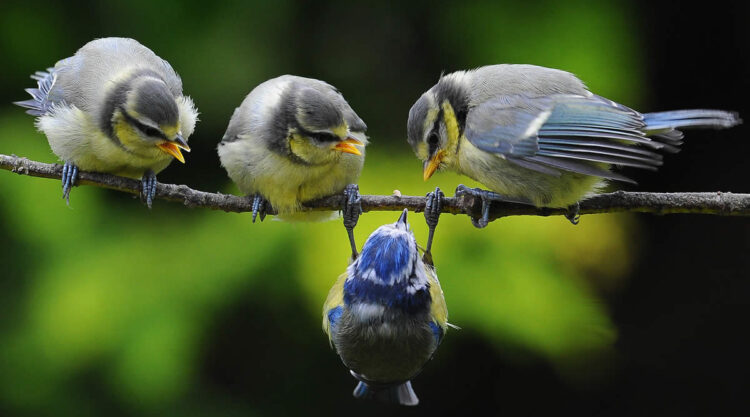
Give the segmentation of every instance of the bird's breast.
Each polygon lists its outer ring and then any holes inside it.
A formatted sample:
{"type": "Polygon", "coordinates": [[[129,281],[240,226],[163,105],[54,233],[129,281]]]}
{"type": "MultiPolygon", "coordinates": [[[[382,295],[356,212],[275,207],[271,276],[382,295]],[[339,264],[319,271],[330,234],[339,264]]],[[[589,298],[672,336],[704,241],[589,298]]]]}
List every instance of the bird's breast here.
{"type": "Polygon", "coordinates": [[[426,314],[413,317],[398,315],[389,316],[385,313],[379,320],[372,316],[372,320],[363,321],[353,315],[351,309],[345,309],[332,333],[332,340],[341,359],[349,368],[373,381],[386,382],[408,380],[417,374],[436,349],[437,345],[426,314]]]}

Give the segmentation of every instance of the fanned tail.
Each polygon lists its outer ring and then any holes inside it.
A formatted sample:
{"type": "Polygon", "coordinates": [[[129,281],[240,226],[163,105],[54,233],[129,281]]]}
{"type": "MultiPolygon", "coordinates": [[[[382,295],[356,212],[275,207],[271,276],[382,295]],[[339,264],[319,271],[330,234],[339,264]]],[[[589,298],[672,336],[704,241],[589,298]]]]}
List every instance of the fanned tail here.
{"type": "Polygon", "coordinates": [[[407,381],[401,384],[385,386],[371,386],[364,382],[359,382],[355,388],[353,394],[355,398],[375,400],[380,402],[408,406],[414,406],[418,404],[419,400],[412,388],[410,381],[407,381]]]}
{"type": "Polygon", "coordinates": [[[38,71],[30,77],[37,81],[37,88],[28,88],[24,90],[31,95],[32,99],[18,102],[14,102],[14,104],[27,109],[26,113],[35,116],[41,116],[45,114],[49,111],[51,104],[48,99],[50,91],[55,82],[56,76],[53,68],[48,68],[48,72],[38,71]]]}
{"type": "MultiPolygon", "coordinates": [[[[649,113],[643,114],[646,134],[655,136],[660,141],[674,147],[677,147],[682,144],[683,134],[679,129],[703,128],[716,129],[723,129],[730,128],[742,123],[742,121],[737,113],[728,111],[705,109],[692,109],[690,110],[680,110],[649,113]]],[[[671,151],[669,146],[665,150],[671,151]]]]}

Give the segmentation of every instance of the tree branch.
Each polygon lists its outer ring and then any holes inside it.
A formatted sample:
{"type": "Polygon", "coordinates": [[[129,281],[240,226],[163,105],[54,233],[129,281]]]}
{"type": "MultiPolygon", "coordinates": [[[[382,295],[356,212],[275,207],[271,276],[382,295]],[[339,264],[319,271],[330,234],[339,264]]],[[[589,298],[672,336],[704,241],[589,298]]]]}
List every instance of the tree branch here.
{"type": "MultiPolygon", "coordinates": [[[[750,216],[750,194],[738,194],[718,192],[690,193],[618,192],[597,195],[580,202],[580,214],[619,212],[642,212],[660,214],[685,213],[742,216],[750,216]]],[[[180,202],[189,207],[203,207],[230,212],[252,212],[252,201],[246,197],[194,190],[184,185],[157,183],[156,198],[171,201],[180,202]]],[[[20,174],[45,178],[61,179],[62,165],[42,163],[19,157],[0,154],[0,168],[20,174]]],[[[425,197],[411,196],[400,196],[362,195],[362,207],[364,211],[399,211],[405,208],[418,212],[424,211],[425,197]]],[[[80,171],[77,185],[91,185],[136,194],[140,194],[140,181],[108,174],[80,171]]],[[[490,220],[513,215],[529,215],[546,216],[567,214],[566,209],[550,208],[537,208],[518,204],[493,202],[490,213],[490,220]]],[[[442,207],[444,213],[461,214],[478,217],[481,211],[481,201],[471,196],[445,197],[442,207]]],[[[306,203],[305,207],[311,210],[339,210],[344,205],[343,193],[338,196],[332,196],[306,203]]]]}

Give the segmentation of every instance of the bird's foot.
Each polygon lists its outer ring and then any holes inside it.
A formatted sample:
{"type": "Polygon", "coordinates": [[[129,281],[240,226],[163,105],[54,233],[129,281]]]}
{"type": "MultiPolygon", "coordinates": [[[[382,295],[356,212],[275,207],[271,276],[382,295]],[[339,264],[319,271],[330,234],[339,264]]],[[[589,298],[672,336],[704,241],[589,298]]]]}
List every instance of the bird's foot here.
{"type": "Polygon", "coordinates": [[[344,191],[345,201],[342,215],[344,225],[347,231],[352,251],[352,259],[356,259],[358,255],[357,249],[353,232],[354,227],[357,225],[359,217],[362,213],[361,198],[357,184],[348,184],[344,191]]]}
{"type": "Polygon", "coordinates": [[[150,210],[156,193],[156,184],[157,186],[156,174],[149,170],[145,172],[141,180],[141,199],[146,205],[150,210]]]}
{"type": "Polygon", "coordinates": [[[76,185],[79,170],[77,166],[69,162],[65,162],[63,166],[62,175],[62,196],[65,200],[67,205],[69,206],[69,198],[72,187],[76,185]]]}
{"type": "Polygon", "coordinates": [[[579,223],[580,219],[580,204],[581,203],[577,202],[576,203],[568,207],[568,210],[565,216],[573,225],[577,225],[579,223]]]}
{"type": "Polygon", "coordinates": [[[430,265],[434,265],[432,257],[431,248],[436,227],[438,223],[441,212],[442,204],[442,200],[445,196],[443,192],[437,186],[435,191],[427,194],[424,212],[425,219],[429,229],[428,239],[422,261],[430,265]]]}
{"type": "Polygon", "coordinates": [[[257,193],[253,196],[252,211],[252,221],[254,224],[259,215],[261,223],[265,219],[269,205],[268,201],[259,193],[257,193]]]}
{"type": "Polygon", "coordinates": [[[534,205],[530,200],[520,197],[509,197],[490,191],[477,188],[470,188],[462,184],[460,184],[456,189],[455,194],[457,197],[463,195],[470,195],[480,199],[482,203],[481,210],[482,214],[480,218],[471,217],[472,224],[478,228],[485,228],[489,223],[489,211],[492,200],[493,201],[529,205],[534,205]]]}

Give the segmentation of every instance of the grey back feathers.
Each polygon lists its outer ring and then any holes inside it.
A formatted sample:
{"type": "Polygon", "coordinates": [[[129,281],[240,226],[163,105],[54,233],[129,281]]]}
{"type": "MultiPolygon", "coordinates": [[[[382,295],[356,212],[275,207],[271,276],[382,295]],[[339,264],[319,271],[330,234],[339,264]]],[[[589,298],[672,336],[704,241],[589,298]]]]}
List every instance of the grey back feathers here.
{"type": "Polygon", "coordinates": [[[35,110],[44,113],[56,104],[72,105],[90,114],[98,116],[97,111],[112,107],[104,104],[108,99],[112,99],[113,90],[121,83],[140,75],[146,75],[162,81],[168,92],[175,98],[182,97],[182,83],[180,78],[168,63],[160,58],[149,49],[131,38],[105,38],[92,41],[83,46],[71,57],[58,61],[54,68],[49,69],[47,73],[40,72],[33,76],[39,83],[38,94],[31,94],[39,104],[35,110]]]}
{"type": "MultiPolygon", "coordinates": [[[[565,71],[531,65],[519,64],[501,64],[482,67],[465,73],[468,82],[469,104],[472,107],[496,98],[501,95],[521,95],[536,97],[560,94],[570,94],[586,96],[591,94],[586,88],[583,82],[572,74],[565,71]]],[[[449,78],[452,74],[445,77],[449,78]]]]}

